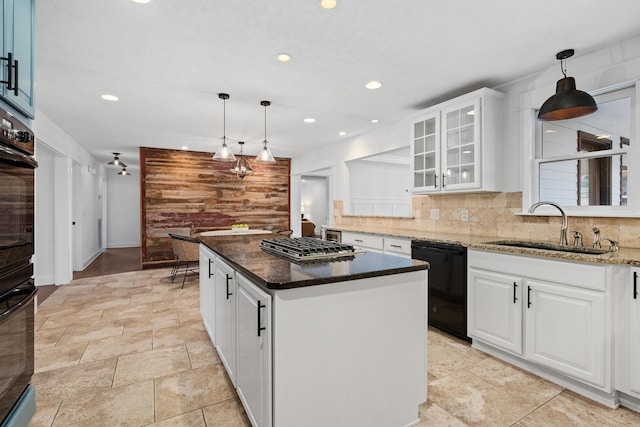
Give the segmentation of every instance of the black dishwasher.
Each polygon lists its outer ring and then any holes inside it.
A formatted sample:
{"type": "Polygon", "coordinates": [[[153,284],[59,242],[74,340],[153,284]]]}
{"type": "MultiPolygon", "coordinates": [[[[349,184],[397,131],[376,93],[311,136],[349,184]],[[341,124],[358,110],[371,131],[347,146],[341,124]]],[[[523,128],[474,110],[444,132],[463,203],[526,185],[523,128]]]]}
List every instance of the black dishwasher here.
{"type": "Polygon", "coordinates": [[[467,306],[466,302],[467,290],[467,248],[460,245],[429,241],[412,240],[412,258],[430,262],[428,277],[428,302],[429,306],[428,323],[432,326],[464,340],[472,341],[467,335],[466,322],[467,306]]]}

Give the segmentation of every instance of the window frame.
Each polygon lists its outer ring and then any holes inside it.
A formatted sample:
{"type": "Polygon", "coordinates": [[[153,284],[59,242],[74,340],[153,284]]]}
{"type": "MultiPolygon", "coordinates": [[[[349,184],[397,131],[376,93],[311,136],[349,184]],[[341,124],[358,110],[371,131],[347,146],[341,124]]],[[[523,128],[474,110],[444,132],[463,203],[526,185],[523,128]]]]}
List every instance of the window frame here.
{"type": "MultiPolygon", "coordinates": [[[[522,158],[522,171],[523,186],[521,215],[531,215],[528,211],[528,207],[539,201],[540,163],[587,159],[626,154],[628,159],[627,182],[640,182],[640,150],[638,136],[638,124],[640,124],[640,80],[634,80],[588,92],[593,96],[603,95],[627,89],[632,91],[630,134],[631,141],[637,141],[623,148],[614,148],[608,150],[581,153],[577,152],[570,155],[557,156],[545,158],[537,158],[537,140],[540,136],[541,123],[537,118],[538,105],[522,109],[520,115],[523,135],[526,145],[522,158]]],[[[619,206],[562,206],[566,213],[571,216],[596,217],[640,217],[640,183],[635,187],[628,186],[627,205],[619,206]]],[[[550,207],[543,206],[536,210],[535,215],[557,215],[558,211],[550,207]]],[[[613,143],[614,147],[620,144],[613,143]]]]}

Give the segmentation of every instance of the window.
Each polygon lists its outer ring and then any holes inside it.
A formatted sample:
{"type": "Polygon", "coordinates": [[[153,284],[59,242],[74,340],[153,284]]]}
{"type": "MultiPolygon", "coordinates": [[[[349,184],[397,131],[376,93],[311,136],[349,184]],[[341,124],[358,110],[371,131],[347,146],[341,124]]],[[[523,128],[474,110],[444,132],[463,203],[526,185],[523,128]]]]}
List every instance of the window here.
{"type": "Polygon", "coordinates": [[[574,119],[536,123],[536,133],[533,163],[532,202],[545,200],[555,202],[564,207],[576,207],[571,212],[597,210],[601,213],[607,211],[614,215],[629,205],[629,193],[640,192],[640,188],[628,189],[627,171],[640,168],[640,163],[631,166],[629,153],[634,147],[633,137],[635,129],[632,118],[635,110],[635,87],[628,87],[594,96],[599,107],[595,113],[574,119]]]}

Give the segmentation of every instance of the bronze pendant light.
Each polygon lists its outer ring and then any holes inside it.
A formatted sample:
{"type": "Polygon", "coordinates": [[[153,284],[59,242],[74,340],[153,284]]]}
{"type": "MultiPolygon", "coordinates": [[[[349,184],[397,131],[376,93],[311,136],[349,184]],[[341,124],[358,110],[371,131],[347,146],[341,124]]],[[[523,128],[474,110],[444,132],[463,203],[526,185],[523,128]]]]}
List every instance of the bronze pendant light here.
{"type": "Polygon", "coordinates": [[[235,174],[238,179],[244,179],[248,175],[252,175],[252,168],[249,162],[243,154],[243,148],[244,142],[239,140],[238,144],[240,144],[240,153],[237,157],[237,162],[235,167],[230,169],[229,171],[235,174]]]}
{"type": "Polygon", "coordinates": [[[574,118],[590,114],[597,110],[597,105],[594,99],[588,93],[576,89],[575,78],[566,76],[566,70],[562,62],[574,55],[574,49],[567,49],[556,54],[556,58],[560,60],[561,68],[564,77],[557,82],[556,93],[544,102],[539,111],[537,116],[539,120],[546,121],[562,120],[574,118]]]}

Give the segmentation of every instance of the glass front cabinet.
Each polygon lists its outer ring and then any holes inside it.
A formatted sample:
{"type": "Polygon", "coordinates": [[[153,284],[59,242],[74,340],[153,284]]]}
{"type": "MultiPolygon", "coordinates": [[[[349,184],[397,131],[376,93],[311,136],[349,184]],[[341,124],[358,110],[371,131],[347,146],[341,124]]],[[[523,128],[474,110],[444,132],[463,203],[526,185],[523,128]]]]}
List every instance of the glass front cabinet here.
{"type": "Polygon", "coordinates": [[[485,88],[426,109],[415,115],[411,121],[412,143],[412,151],[413,193],[468,192],[479,191],[499,191],[501,178],[502,114],[502,93],[485,88]]]}

